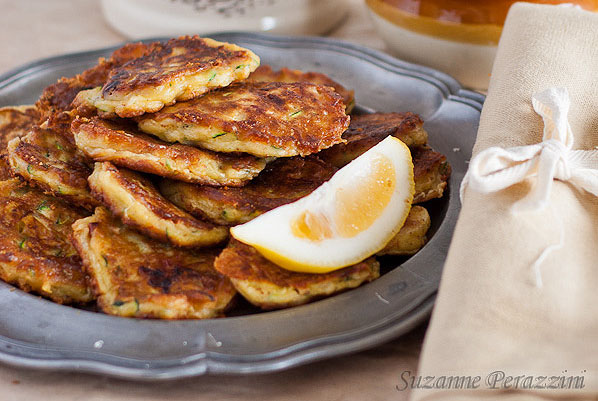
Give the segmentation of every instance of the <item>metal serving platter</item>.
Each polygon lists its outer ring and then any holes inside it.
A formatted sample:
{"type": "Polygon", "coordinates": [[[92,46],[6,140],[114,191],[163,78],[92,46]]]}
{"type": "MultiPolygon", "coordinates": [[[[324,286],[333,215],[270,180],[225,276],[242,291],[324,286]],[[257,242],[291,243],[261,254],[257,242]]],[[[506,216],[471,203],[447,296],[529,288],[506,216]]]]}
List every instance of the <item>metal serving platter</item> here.
{"type": "MultiPolygon", "coordinates": [[[[208,320],[165,321],[126,319],[60,305],[20,291],[0,281],[0,362],[36,368],[76,370],[137,379],[170,379],[206,374],[244,374],[274,371],[375,346],[405,333],[428,316],[432,308],[442,269],[459,210],[458,188],[467,167],[478,126],[484,96],[464,89],[450,76],[431,69],[407,63],[377,51],[331,39],[280,37],[249,33],[226,33],[208,36],[250,48],[260,56],[263,64],[323,72],[355,91],[359,111],[412,111],[422,116],[433,147],[447,156],[453,170],[448,191],[443,199],[427,204],[432,216],[431,240],[419,253],[408,259],[387,258],[383,262],[385,274],[378,280],[351,291],[303,306],[283,310],[208,320]]],[[[43,88],[62,76],[71,76],[93,65],[99,56],[108,56],[115,48],[109,48],[46,59],[26,65],[0,77],[0,106],[30,104],[36,100],[43,88]]]]}

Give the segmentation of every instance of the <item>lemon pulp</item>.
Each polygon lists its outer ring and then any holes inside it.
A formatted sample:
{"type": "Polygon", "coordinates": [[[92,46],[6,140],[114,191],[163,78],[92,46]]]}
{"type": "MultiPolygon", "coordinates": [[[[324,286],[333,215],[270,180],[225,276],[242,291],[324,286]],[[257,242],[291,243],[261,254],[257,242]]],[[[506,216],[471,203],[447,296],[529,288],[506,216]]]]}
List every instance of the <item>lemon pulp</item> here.
{"type": "Polygon", "coordinates": [[[385,155],[377,155],[372,161],[372,170],[370,175],[363,179],[356,182],[351,188],[343,187],[338,188],[336,194],[336,213],[335,220],[339,236],[347,238],[353,237],[370,227],[380,216],[392,198],[396,183],[395,171],[392,163],[385,155]],[[360,194],[356,198],[355,194],[360,194]]]}

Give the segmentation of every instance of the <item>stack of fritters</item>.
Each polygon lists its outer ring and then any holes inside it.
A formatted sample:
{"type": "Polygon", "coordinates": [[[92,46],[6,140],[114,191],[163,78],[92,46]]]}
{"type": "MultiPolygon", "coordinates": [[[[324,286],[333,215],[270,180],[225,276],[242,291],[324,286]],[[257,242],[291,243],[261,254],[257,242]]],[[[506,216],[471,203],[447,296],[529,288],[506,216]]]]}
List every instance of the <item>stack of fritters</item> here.
{"type": "MultiPolygon", "coordinates": [[[[36,106],[1,109],[0,200],[3,204],[0,274],[2,279],[60,302],[84,303],[95,299],[101,311],[114,315],[157,318],[206,318],[220,316],[229,308],[237,290],[250,302],[265,309],[297,305],[356,286],[379,277],[379,264],[374,256],[356,265],[326,274],[304,274],[287,271],[265,259],[252,247],[229,239],[229,226],[244,223],[272,209],[306,196],[331,177],[336,171],[391,134],[411,147],[415,170],[416,192],[414,204],[442,196],[450,170],[445,158],[428,147],[422,120],[412,113],[349,115],[354,105],[353,93],[323,74],[259,66],[259,58],[246,48],[197,37],[183,37],[162,43],[126,45],[82,74],[61,80],[45,89],[36,106]]],[[[423,247],[431,218],[423,206],[413,206],[405,224],[381,254],[409,255],[423,247]]]]}

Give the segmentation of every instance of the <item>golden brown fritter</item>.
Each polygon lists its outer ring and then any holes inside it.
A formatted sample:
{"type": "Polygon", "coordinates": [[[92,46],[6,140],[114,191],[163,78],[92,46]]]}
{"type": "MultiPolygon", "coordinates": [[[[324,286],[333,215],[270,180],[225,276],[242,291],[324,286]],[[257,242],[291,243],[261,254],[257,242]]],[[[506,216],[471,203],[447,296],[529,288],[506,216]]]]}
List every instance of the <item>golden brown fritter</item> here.
{"type": "Polygon", "coordinates": [[[336,145],[319,153],[318,157],[336,167],[341,168],[377,144],[389,135],[396,137],[408,145],[411,150],[414,167],[415,191],[414,204],[421,203],[434,198],[442,197],[450,175],[451,169],[444,155],[434,151],[429,147],[425,145],[427,141],[427,134],[423,128],[423,122],[419,116],[409,113],[377,113],[353,116],[349,127],[342,136],[346,143],[336,145]]]}
{"type": "Polygon", "coordinates": [[[76,205],[91,209],[100,204],[91,196],[87,181],[91,170],[88,165],[88,161],[66,137],[52,130],[34,127],[31,132],[22,138],[16,138],[11,141],[8,146],[9,162],[14,173],[46,192],[63,198],[76,205]]]}
{"type": "Polygon", "coordinates": [[[5,180],[12,177],[10,166],[7,157],[7,144],[12,139],[26,135],[29,131],[37,122],[39,118],[39,113],[35,106],[12,106],[8,107],[0,108],[0,180],[5,180]]]}
{"type": "MultiPolygon", "coordinates": [[[[414,167],[415,192],[412,204],[418,204],[436,198],[442,198],[451,172],[451,168],[447,161],[445,156],[426,146],[411,147],[412,160],[414,167]]],[[[339,162],[349,157],[349,155],[357,157],[376,144],[369,140],[366,140],[352,143],[351,150],[347,152],[347,156],[335,151],[335,157],[328,157],[331,155],[320,154],[326,161],[335,163],[333,164],[341,167],[345,164],[339,162]]]]}
{"type": "Polygon", "coordinates": [[[79,220],[73,225],[74,241],[89,275],[100,309],[106,313],[119,316],[173,319],[194,319],[219,317],[236,293],[229,280],[214,269],[213,263],[218,251],[214,250],[191,251],[179,248],[150,239],[123,225],[104,208],[99,206],[93,216],[79,220]]]}
{"type": "Polygon", "coordinates": [[[451,173],[451,168],[445,156],[433,150],[427,146],[422,146],[411,149],[413,164],[414,164],[415,192],[413,204],[421,203],[436,198],[442,197],[451,173]]]}
{"type": "Polygon", "coordinates": [[[93,88],[104,85],[107,80],[111,70],[128,62],[144,55],[152,49],[151,45],[139,43],[126,44],[121,48],[116,50],[108,59],[100,58],[97,65],[73,77],[59,79],[56,83],[45,88],[36,104],[40,112],[40,123],[45,122],[48,128],[63,132],[67,132],[73,117],[71,113],[73,107],[71,104],[80,91],[93,88]]]}
{"type": "Polygon", "coordinates": [[[23,106],[13,106],[0,108],[0,149],[6,149],[8,142],[16,137],[21,137],[28,133],[30,129],[34,126],[39,119],[39,112],[35,106],[29,105],[23,106]]]}
{"type": "Polygon", "coordinates": [[[337,169],[313,156],[305,158],[295,157],[278,159],[268,165],[260,175],[245,186],[240,188],[218,188],[191,184],[170,180],[161,180],[160,189],[163,195],[172,202],[193,215],[204,218],[217,224],[232,225],[244,223],[271,209],[294,201],[309,194],[323,183],[331,178],[337,169]]]}
{"type": "Polygon", "coordinates": [[[163,197],[157,190],[149,179],[128,169],[118,169],[109,162],[97,162],[94,171],[89,178],[89,182],[93,195],[100,200],[116,215],[126,224],[131,226],[153,238],[180,246],[187,246],[202,247],[215,245],[224,242],[228,237],[228,228],[220,227],[199,220],[180,209],[163,197]]]}
{"type": "Polygon", "coordinates": [[[152,48],[144,55],[125,64],[112,69],[106,82],[102,88],[96,88],[78,95],[78,103],[94,104],[102,116],[110,116],[131,117],[159,110],[166,105],[170,105],[178,101],[190,100],[205,93],[214,88],[224,87],[234,82],[243,80],[259,66],[259,57],[249,50],[233,44],[225,43],[206,38],[183,36],[164,43],[157,42],[147,45],[152,48]]]}
{"type": "Polygon", "coordinates": [[[312,154],[338,143],[342,142],[341,136],[349,124],[349,116],[345,115],[342,99],[332,88],[305,83],[275,83],[242,83],[214,91],[188,102],[178,103],[153,114],[139,117],[139,126],[142,131],[155,135],[168,142],[179,142],[198,146],[219,152],[244,152],[260,157],[272,156],[277,157],[312,154]]]}
{"type": "Polygon", "coordinates": [[[21,182],[17,178],[0,182],[0,279],[15,285],[24,290],[35,292],[59,303],[84,303],[93,300],[91,290],[87,287],[86,276],[82,270],[81,261],[70,240],[70,236],[72,232],[71,225],[75,220],[85,217],[86,213],[21,182]]]}
{"type": "Polygon", "coordinates": [[[425,208],[421,206],[413,206],[406,220],[398,233],[377,255],[413,255],[423,247],[427,241],[426,233],[430,227],[431,222],[429,214],[425,208]]]}
{"type": "Polygon", "coordinates": [[[251,303],[264,309],[282,308],[304,304],[312,300],[328,296],[349,289],[354,288],[379,277],[379,264],[374,257],[352,266],[324,274],[314,274],[293,272],[280,267],[263,257],[255,248],[232,239],[229,244],[215,261],[215,268],[230,279],[237,290],[251,303]]]}
{"type": "Polygon", "coordinates": [[[408,112],[406,113],[377,113],[352,116],[350,125],[342,137],[346,142],[334,146],[321,152],[318,156],[324,160],[339,168],[347,164],[390,135],[399,139],[411,148],[425,145],[427,141],[427,134],[423,127],[423,120],[415,114],[408,112]]]}
{"type": "Polygon", "coordinates": [[[90,120],[84,119],[75,120],[72,125],[72,131],[78,148],[89,157],[97,161],[109,161],[117,165],[139,171],[183,181],[216,186],[241,186],[256,176],[266,165],[266,160],[249,155],[234,155],[217,153],[182,144],[170,144],[137,131],[135,126],[131,126],[123,122],[111,122],[94,117],[90,120]]]}
{"type": "Polygon", "coordinates": [[[0,154],[0,181],[7,180],[11,178],[12,178],[12,171],[9,163],[7,154],[0,154]]]}
{"type": "MultiPolygon", "coordinates": [[[[253,180],[242,188],[214,187],[197,185],[166,179],[161,181],[159,187],[162,194],[173,203],[195,216],[209,220],[217,224],[228,225],[242,224],[272,209],[297,200],[309,194],[322,184],[330,179],[338,169],[314,156],[306,158],[295,157],[278,159],[270,164],[253,180]]],[[[426,147],[412,149],[412,158],[414,165],[415,190],[414,203],[420,203],[436,197],[442,197],[450,169],[443,155],[426,147]]]]}
{"type": "Polygon", "coordinates": [[[285,67],[278,71],[274,71],[269,65],[260,65],[249,77],[246,81],[253,82],[284,82],[288,83],[297,82],[305,82],[325,86],[333,87],[337,93],[341,95],[346,106],[346,113],[349,114],[352,110],[355,104],[354,95],[354,91],[347,89],[324,74],[316,72],[303,72],[299,70],[293,70],[285,67]]]}

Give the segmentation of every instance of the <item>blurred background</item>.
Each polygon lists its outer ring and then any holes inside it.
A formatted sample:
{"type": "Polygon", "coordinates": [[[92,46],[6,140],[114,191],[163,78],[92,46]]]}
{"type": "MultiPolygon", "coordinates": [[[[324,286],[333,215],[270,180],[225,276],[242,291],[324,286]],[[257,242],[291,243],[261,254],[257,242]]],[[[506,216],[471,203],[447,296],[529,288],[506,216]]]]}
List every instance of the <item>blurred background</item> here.
{"type": "Polygon", "coordinates": [[[201,33],[230,30],[263,30],[284,34],[322,34],[379,49],[384,48],[384,43],[376,34],[374,27],[369,19],[363,0],[111,0],[104,1],[96,0],[38,0],[16,1],[1,0],[0,25],[4,34],[4,44],[0,44],[0,74],[27,62],[50,56],[114,45],[133,38],[177,35],[181,33],[201,33]],[[18,47],[6,39],[11,35],[17,36],[18,47]],[[318,24],[310,22],[310,14],[318,24]],[[331,8],[328,3],[337,5],[331,8]],[[281,18],[279,13],[286,15],[281,18]]]}
{"type": "MultiPolygon", "coordinates": [[[[454,76],[466,87],[484,91],[487,87],[493,62],[505,17],[514,0],[230,0],[42,0],[16,1],[0,0],[2,8],[0,19],[5,35],[4,43],[0,46],[3,56],[0,60],[0,72],[5,72],[25,62],[53,55],[114,45],[131,39],[236,30],[260,31],[286,35],[324,35],[387,51],[404,60],[433,67],[454,76]],[[13,41],[5,40],[12,35],[18,38],[17,43],[27,43],[26,47],[12,45],[13,41]]],[[[598,10],[598,0],[532,0],[535,2],[580,7],[594,11],[598,10]]]]}

